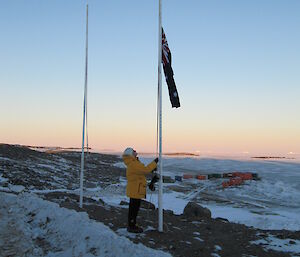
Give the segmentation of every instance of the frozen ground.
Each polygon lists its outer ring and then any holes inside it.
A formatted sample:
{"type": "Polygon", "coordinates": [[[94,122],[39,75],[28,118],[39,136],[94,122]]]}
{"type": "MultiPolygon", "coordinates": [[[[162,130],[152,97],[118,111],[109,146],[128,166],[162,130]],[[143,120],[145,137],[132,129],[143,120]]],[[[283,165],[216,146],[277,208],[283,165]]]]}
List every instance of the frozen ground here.
{"type": "MultiPolygon", "coordinates": [[[[257,181],[248,181],[242,186],[224,189],[222,187],[222,179],[200,181],[195,179],[164,185],[163,205],[165,209],[171,209],[177,214],[181,214],[187,202],[191,200],[196,201],[210,209],[213,217],[220,217],[236,222],[263,229],[277,229],[300,230],[300,221],[298,217],[300,212],[300,159],[295,155],[296,159],[254,159],[243,157],[227,159],[219,157],[215,158],[202,157],[184,158],[180,157],[163,159],[163,166],[164,174],[172,177],[186,173],[199,174],[220,173],[237,171],[244,172],[253,172],[258,174],[261,180],[257,181]]],[[[77,153],[62,153],[58,155],[47,155],[33,151],[29,152],[21,148],[11,148],[7,147],[0,156],[0,186],[8,182],[25,186],[27,190],[34,192],[69,191],[77,192],[78,186],[78,175],[80,159],[77,153]]],[[[126,182],[124,165],[120,158],[102,154],[100,159],[92,154],[86,161],[86,177],[85,187],[87,196],[103,199],[107,203],[118,205],[121,200],[127,200],[125,193],[126,182]]],[[[146,198],[157,205],[157,190],[153,194],[149,191],[146,198]]],[[[153,158],[148,157],[140,159],[146,163],[150,162],[153,158]]],[[[8,189],[2,188],[2,192],[8,189]]]]}
{"type": "Polygon", "coordinates": [[[126,256],[130,257],[149,256],[170,256],[169,254],[145,247],[141,244],[134,244],[126,238],[117,235],[106,226],[101,223],[90,220],[85,212],[78,212],[71,210],[60,208],[57,204],[43,200],[33,194],[27,193],[18,196],[11,194],[0,192],[0,256],[46,256],[50,257],[81,256],[126,256]]]}
{"type": "MultiPolygon", "coordinates": [[[[194,240],[191,246],[195,253],[230,253],[234,250],[243,253],[252,253],[265,246],[266,250],[259,256],[269,256],[268,248],[284,252],[282,256],[289,256],[288,252],[299,253],[299,232],[284,231],[280,229],[299,230],[300,224],[298,216],[300,212],[299,185],[300,162],[293,160],[270,160],[198,158],[175,158],[163,158],[164,174],[172,177],[186,173],[199,174],[231,172],[236,171],[257,173],[262,179],[258,181],[250,181],[236,188],[221,189],[222,179],[202,181],[194,179],[164,185],[163,207],[171,210],[180,215],[187,203],[192,200],[208,207],[212,212],[213,217],[221,217],[250,226],[265,229],[264,236],[250,236],[260,230],[248,228],[244,226],[212,219],[207,223],[189,223],[182,220],[182,216],[166,215],[165,219],[170,221],[170,228],[177,231],[178,225],[187,238],[190,231],[201,232],[201,238],[196,234],[188,242],[180,243],[176,237],[172,239],[180,245],[178,250],[169,249],[175,255],[181,256],[180,249],[194,240]],[[230,236],[235,239],[242,235],[243,240],[233,244],[231,239],[224,238],[220,226],[227,231],[231,231],[230,236]],[[243,247],[253,240],[249,249],[243,247]],[[222,249],[218,250],[215,245],[221,245],[222,249]],[[267,229],[279,229],[279,231],[271,231],[267,229]],[[214,242],[218,237],[218,243],[214,242]]],[[[119,236],[130,237],[125,229],[126,220],[113,219],[104,207],[101,213],[109,216],[109,223],[98,217],[98,222],[89,220],[86,214],[59,208],[55,203],[63,203],[69,206],[73,200],[72,209],[79,210],[76,200],[78,193],[78,170],[80,166],[80,153],[66,152],[54,154],[41,153],[20,147],[0,145],[0,242],[1,256],[20,256],[27,251],[33,256],[68,256],[73,253],[85,256],[103,254],[108,248],[99,230],[104,231],[104,238],[111,229],[103,228],[102,222],[111,227],[119,236]],[[50,203],[34,196],[34,193],[45,199],[55,202],[50,203]],[[111,224],[112,220],[117,224],[111,224]]],[[[124,165],[118,156],[90,154],[86,160],[85,184],[86,210],[94,218],[93,210],[101,210],[98,204],[103,200],[119,213],[127,213],[127,206],[120,205],[120,200],[129,201],[125,194],[126,182],[124,165]],[[87,198],[92,198],[99,201],[92,203],[87,198]]],[[[159,246],[162,238],[155,238],[155,249],[168,249],[170,237],[159,246]]],[[[152,194],[148,190],[146,198],[157,205],[157,191],[152,194]]],[[[142,242],[149,246],[148,239],[139,238],[136,242],[142,242]]],[[[141,158],[145,163],[150,162],[153,158],[141,158]]],[[[146,226],[153,226],[153,221],[149,220],[146,226]]],[[[146,255],[148,250],[141,250],[142,256],[146,255]]],[[[279,256],[274,252],[272,256],[279,256]]]]}

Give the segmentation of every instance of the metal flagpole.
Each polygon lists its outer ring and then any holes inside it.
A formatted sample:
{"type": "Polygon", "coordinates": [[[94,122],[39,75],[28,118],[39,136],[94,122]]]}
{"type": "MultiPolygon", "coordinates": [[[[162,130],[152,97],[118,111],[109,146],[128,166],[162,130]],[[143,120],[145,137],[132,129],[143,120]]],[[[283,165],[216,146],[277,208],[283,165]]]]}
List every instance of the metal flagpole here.
{"type": "Polygon", "coordinates": [[[160,88],[158,84],[157,99],[157,107],[156,122],[156,156],[158,159],[159,155],[159,108],[161,107],[159,107],[160,91],[159,93],[160,88]]]}
{"type": "Polygon", "coordinates": [[[85,74],[86,84],[85,88],[86,90],[86,102],[85,100],[86,108],[86,120],[85,118],[86,126],[86,139],[87,155],[89,152],[88,135],[88,112],[87,108],[88,104],[88,89],[87,85],[88,75],[88,2],[87,5],[87,9],[86,31],[86,65],[85,69],[86,75],[85,74]]]}
{"type": "MultiPolygon", "coordinates": [[[[88,104],[88,89],[86,86],[86,102],[85,100],[86,108],[86,130],[85,128],[86,132],[86,147],[87,155],[89,154],[89,150],[88,137],[88,112],[87,108],[88,104]]],[[[86,63],[88,63],[88,60],[86,60],[86,63]]],[[[87,56],[86,59],[88,59],[87,56]]]]}
{"type": "Polygon", "coordinates": [[[158,206],[159,210],[158,215],[159,213],[159,219],[158,230],[159,232],[163,232],[163,205],[162,201],[163,187],[163,183],[162,178],[163,180],[162,159],[162,76],[161,72],[162,50],[162,34],[161,13],[161,0],[159,0],[159,29],[158,60],[158,80],[159,104],[158,108],[159,112],[159,172],[160,176],[159,183],[158,206]]]}
{"type": "Polygon", "coordinates": [[[82,144],[81,163],[80,184],[80,208],[82,208],[83,196],[83,188],[84,168],[84,148],[85,130],[86,114],[86,110],[87,104],[86,106],[87,100],[87,79],[88,65],[87,60],[88,62],[88,3],[86,6],[86,49],[85,68],[85,75],[84,94],[83,114],[83,123],[82,140],[82,144]]]}

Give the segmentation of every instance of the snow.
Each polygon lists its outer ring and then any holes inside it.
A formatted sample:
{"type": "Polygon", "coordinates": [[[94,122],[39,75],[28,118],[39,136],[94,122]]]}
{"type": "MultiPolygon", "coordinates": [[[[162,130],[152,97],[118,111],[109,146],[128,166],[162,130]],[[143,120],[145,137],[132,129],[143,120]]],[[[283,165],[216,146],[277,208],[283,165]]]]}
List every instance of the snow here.
{"type": "Polygon", "coordinates": [[[133,238],[131,239],[138,237],[136,236],[140,236],[140,234],[129,233],[126,228],[121,228],[116,231],[116,232],[118,235],[130,238],[133,238]]]}
{"type": "MultiPolygon", "coordinates": [[[[188,200],[187,199],[183,199],[184,195],[183,193],[173,192],[169,193],[164,193],[163,196],[163,203],[164,209],[171,210],[175,213],[173,214],[178,214],[178,215],[183,213],[184,208],[188,202],[188,200]]],[[[157,208],[158,206],[158,194],[157,189],[154,193],[147,195],[147,197],[148,201],[152,202],[157,208]]]]}
{"type": "Polygon", "coordinates": [[[125,192],[126,185],[125,185],[121,183],[119,184],[113,184],[108,186],[104,189],[100,188],[102,187],[98,187],[91,189],[87,189],[85,193],[85,197],[86,195],[94,200],[99,201],[99,199],[103,200],[106,203],[113,206],[123,207],[119,205],[121,201],[127,201],[128,203],[128,199],[125,192]]]}
{"type": "Polygon", "coordinates": [[[218,245],[215,245],[215,250],[217,251],[221,251],[222,249],[223,248],[218,245]]]}
{"type": "Polygon", "coordinates": [[[0,160],[5,161],[11,161],[11,159],[5,157],[1,157],[0,155],[0,160]]]}
{"type": "Polygon", "coordinates": [[[243,208],[239,208],[228,206],[206,205],[202,205],[210,209],[213,218],[221,217],[230,220],[228,221],[244,224],[248,226],[252,226],[256,228],[265,229],[273,229],[275,230],[284,228],[290,230],[299,230],[300,226],[298,217],[297,213],[282,211],[275,213],[271,213],[263,215],[255,213],[243,208]]]}
{"type": "Polygon", "coordinates": [[[284,239],[280,239],[275,237],[271,235],[270,234],[267,238],[254,241],[250,242],[253,244],[257,244],[262,245],[264,248],[269,249],[273,249],[271,250],[286,252],[295,253],[299,254],[300,252],[300,240],[288,239],[290,238],[284,239]]]}
{"type": "Polygon", "coordinates": [[[11,191],[8,187],[4,187],[0,186],[0,191],[3,192],[11,192],[11,191]]]}
{"type": "Polygon", "coordinates": [[[118,235],[101,223],[89,219],[87,213],[60,208],[57,204],[43,200],[31,193],[25,193],[16,195],[0,192],[0,211],[1,215],[0,224],[0,256],[4,255],[8,253],[15,256],[21,256],[25,255],[36,256],[60,257],[67,256],[165,256],[171,256],[167,253],[151,249],[139,244],[134,244],[126,238],[118,235]]]}
{"type": "Polygon", "coordinates": [[[204,242],[204,240],[198,237],[195,237],[193,238],[201,242],[204,242]]]}
{"type": "Polygon", "coordinates": [[[114,163],[113,166],[120,168],[126,168],[126,164],[125,166],[124,162],[116,162],[118,163],[114,163]]]}
{"type": "Polygon", "coordinates": [[[5,178],[4,178],[0,172],[0,183],[4,183],[5,182],[9,180],[5,178]]]}
{"type": "Polygon", "coordinates": [[[73,193],[79,192],[79,189],[74,190],[62,189],[53,189],[49,190],[51,189],[39,190],[34,189],[30,191],[33,193],[37,193],[44,194],[56,192],[60,192],[73,193]]]}
{"type": "Polygon", "coordinates": [[[12,185],[10,183],[8,187],[12,192],[19,193],[25,190],[25,187],[21,185],[12,185]]]}

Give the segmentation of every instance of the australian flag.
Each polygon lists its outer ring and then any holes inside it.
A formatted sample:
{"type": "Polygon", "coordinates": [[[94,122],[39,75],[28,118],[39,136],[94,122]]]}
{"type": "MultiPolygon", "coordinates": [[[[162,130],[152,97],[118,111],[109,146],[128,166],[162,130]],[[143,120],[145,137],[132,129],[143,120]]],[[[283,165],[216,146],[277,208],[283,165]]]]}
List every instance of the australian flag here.
{"type": "Polygon", "coordinates": [[[169,95],[172,106],[172,108],[176,108],[180,107],[180,103],[179,98],[174,79],[174,75],[173,70],[171,66],[171,54],[170,50],[168,46],[167,40],[163,28],[162,31],[162,59],[163,67],[167,85],[168,85],[169,95]]]}

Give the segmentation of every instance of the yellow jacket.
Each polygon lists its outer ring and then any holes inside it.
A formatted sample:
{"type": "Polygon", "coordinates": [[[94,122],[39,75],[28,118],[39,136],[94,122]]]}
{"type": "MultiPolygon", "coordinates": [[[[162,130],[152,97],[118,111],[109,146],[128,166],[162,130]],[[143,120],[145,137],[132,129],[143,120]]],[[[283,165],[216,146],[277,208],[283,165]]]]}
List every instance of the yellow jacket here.
{"type": "Polygon", "coordinates": [[[146,196],[146,179],[145,175],[149,173],[154,170],[157,166],[156,162],[152,162],[146,166],[142,163],[135,157],[134,156],[124,155],[123,160],[127,167],[126,175],[127,179],[127,184],[126,193],[128,197],[138,199],[145,198],[146,196]]]}

